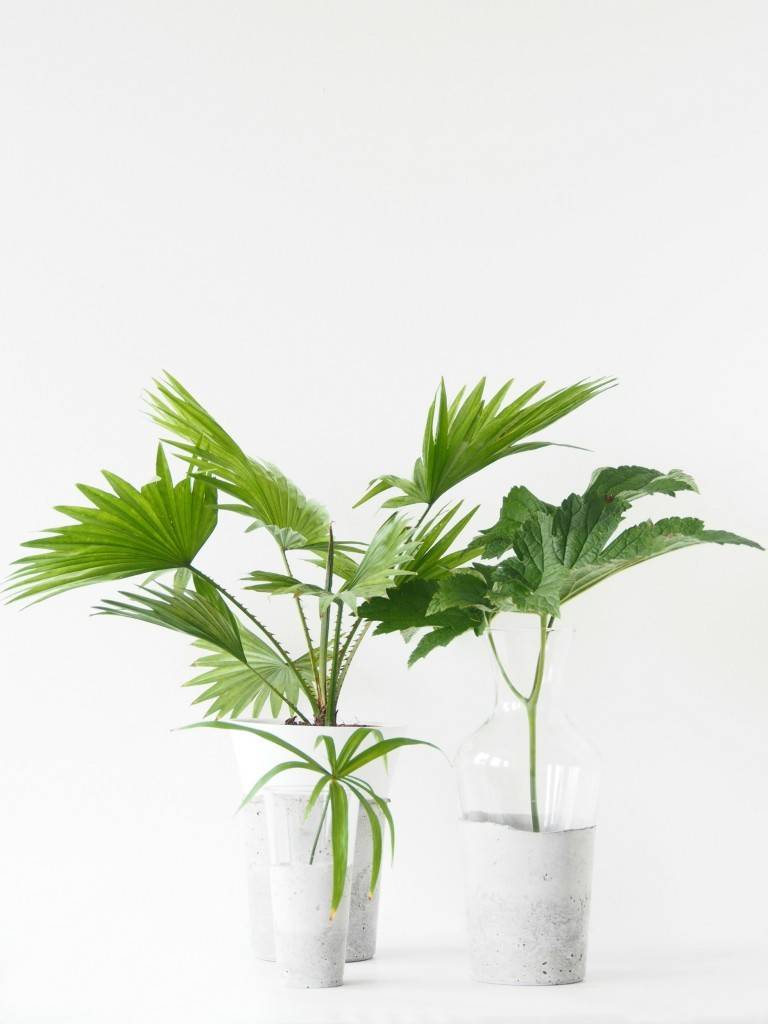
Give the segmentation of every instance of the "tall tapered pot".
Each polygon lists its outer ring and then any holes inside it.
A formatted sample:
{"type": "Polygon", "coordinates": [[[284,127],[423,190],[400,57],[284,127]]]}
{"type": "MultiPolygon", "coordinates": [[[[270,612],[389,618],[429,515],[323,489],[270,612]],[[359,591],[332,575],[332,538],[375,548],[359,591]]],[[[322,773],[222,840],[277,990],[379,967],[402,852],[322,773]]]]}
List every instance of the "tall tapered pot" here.
{"type": "MultiPolygon", "coordinates": [[[[259,795],[240,812],[240,827],[245,858],[252,946],[256,958],[271,961],[275,960],[275,930],[270,881],[270,862],[266,810],[263,794],[259,795]]],[[[351,866],[351,902],[350,925],[347,940],[349,961],[370,960],[375,954],[381,882],[372,899],[368,901],[365,879],[370,877],[372,850],[369,824],[364,814],[358,814],[355,826],[355,858],[351,866]]],[[[278,763],[290,758],[289,752],[247,733],[231,732],[243,794],[254,782],[278,763]]],[[[242,724],[251,725],[280,737],[312,756],[318,756],[321,749],[316,746],[319,736],[330,735],[339,750],[351,733],[348,726],[285,725],[267,721],[243,720],[242,724]]],[[[395,754],[366,765],[359,773],[384,799],[388,798],[395,754]]],[[[290,771],[280,775],[272,788],[303,785],[306,780],[306,773],[290,771]]],[[[403,734],[401,728],[377,726],[385,739],[403,734]]]]}

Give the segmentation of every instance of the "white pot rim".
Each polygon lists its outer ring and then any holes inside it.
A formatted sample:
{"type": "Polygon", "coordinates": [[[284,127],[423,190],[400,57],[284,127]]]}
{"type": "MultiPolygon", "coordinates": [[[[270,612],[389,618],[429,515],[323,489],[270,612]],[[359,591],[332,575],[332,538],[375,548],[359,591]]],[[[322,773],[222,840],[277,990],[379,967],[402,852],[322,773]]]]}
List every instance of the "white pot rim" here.
{"type": "Polygon", "coordinates": [[[326,730],[330,729],[339,730],[351,730],[359,728],[366,728],[386,730],[403,729],[407,727],[396,724],[384,723],[345,723],[337,725],[321,725],[314,723],[289,723],[272,720],[232,719],[233,724],[264,728],[309,729],[326,730]]]}

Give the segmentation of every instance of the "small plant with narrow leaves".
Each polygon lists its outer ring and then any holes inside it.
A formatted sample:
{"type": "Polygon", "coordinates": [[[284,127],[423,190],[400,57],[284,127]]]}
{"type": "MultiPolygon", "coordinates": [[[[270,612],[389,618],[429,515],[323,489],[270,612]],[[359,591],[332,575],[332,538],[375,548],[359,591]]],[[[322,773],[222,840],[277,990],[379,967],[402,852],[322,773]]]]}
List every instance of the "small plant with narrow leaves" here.
{"type": "Polygon", "coordinates": [[[371,784],[358,773],[374,761],[384,759],[396,750],[408,746],[425,746],[440,749],[425,741],[403,737],[384,739],[380,731],[369,726],[354,729],[339,751],[333,738],[327,735],[318,736],[314,747],[324,744],[327,766],[289,742],[269,732],[239,723],[206,721],[187,725],[184,729],[211,728],[245,732],[281,748],[293,755],[293,759],[278,763],[256,780],[241,801],[240,809],[246,806],[275,778],[288,771],[305,771],[314,783],[305,810],[305,817],[309,817],[318,800],[324,799],[323,809],[309,861],[311,865],[319,835],[326,817],[330,817],[331,852],[333,867],[329,917],[334,917],[342,900],[346,878],[350,837],[348,831],[348,800],[353,797],[367,817],[371,829],[372,853],[369,898],[373,897],[380,875],[383,850],[383,831],[377,809],[388,829],[392,857],[395,849],[395,825],[388,801],[374,791],[371,784]]]}

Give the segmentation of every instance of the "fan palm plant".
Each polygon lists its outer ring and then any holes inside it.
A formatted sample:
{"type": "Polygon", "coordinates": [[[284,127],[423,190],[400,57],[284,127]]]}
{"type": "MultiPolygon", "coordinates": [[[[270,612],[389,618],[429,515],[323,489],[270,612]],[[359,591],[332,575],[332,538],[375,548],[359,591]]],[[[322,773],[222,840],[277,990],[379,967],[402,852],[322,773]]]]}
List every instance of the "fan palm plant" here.
{"type": "Polygon", "coordinates": [[[475,512],[461,513],[461,502],[434,512],[434,504],[455,485],[504,456],[544,446],[547,442],[525,440],[609,387],[610,380],[580,382],[533,402],[541,383],[504,405],[511,381],[486,402],[483,380],[465,398],[463,389],[450,401],[443,383],[428,412],[422,453],[411,479],[380,477],[362,500],[393,486],[403,493],[385,502],[387,507],[424,503],[424,511],[416,524],[397,511],[389,515],[367,544],[336,540],[327,510],[309,498],[275,466],[248,455],[201,403],[175,378],[166,374],[148,395],[149,413],[167,436],[157,447],[156,478],[139,489],[112,473],[103,473],[110,490],[79,485],[88,505],[57,507],[70,521],[23,545],[32,552],[17,560],[8,585],[10,600],[38,601],[83,585],[145,577],[138,585],[100,602],[98,613],[140,620],[186,634],[202,652],[194,664],[203,671],[187,684],[203,688],[194,703],[207,704],[206,716],[219,719],[251,713],[256,718],[267,704],[274,718],[286,707],[295,721],[335,726],[339,701],[353,661],[371,622],[360,614],[360,604],[382,597],[408,579],[441,580],[481,553],[477,542],[451,550],[475,512]],[[246,518],[248,531],[262,529],[273,537],[279,559],[279,571],[253,570],[245,578],[245,589],[258,594],[288,595],[294,602],[305,649],[293,655],[262,618],[199,565],[198,557],[224,511],[246,518]],[[296,575],[290,561],[298,551],[323,570],[321,581],[313,582],[296,575]],[[171,450],[187,468],[181,479],[174,482],[165,449],[171,450]]]}

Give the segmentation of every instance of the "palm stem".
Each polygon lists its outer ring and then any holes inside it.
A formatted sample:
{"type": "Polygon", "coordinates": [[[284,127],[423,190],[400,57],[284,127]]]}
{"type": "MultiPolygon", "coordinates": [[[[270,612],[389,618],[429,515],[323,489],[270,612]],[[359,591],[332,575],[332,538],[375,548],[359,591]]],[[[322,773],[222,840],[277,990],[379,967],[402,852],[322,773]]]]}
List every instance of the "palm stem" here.
{"type": "Polygon", "coordinates": [[[337,602],[337,606],[334,641],[333,646],[333,655],[329,690],[328,694],[327,709],[327,717],[329,720],[326,724],[336,725],[337,684],[339,667],[339,651],[340,647],[342,618],[343,611],[341,602],[337,602]]]}
{"type": "MultiPolygon", "coordinates": [[[[328,652],[328,639],[331,604],[321,614],[321,622],[319,652],[319,700],[320,706],[318,715],[324,718],[323,725],[327,714],[327,674],[328,652]]],[[[332,526],[329,526],[329,534],[325,583],[325,591],[330,592],[332,588],[333,578],[333,533],[332,526]]]]}
{"type": "MultiPolygon", "coordinates": [[[[367,620],[364,624],[362,629],[354,639],[351,644],[347,643],[344,650],[344,659],[341,664],[339,680],[336,693],[337,703],[352,661],[368,631],[373,624],[371,620],[367,620]]],[[[347,641],[351,640],[355,628],[354,626],[347,641]]],[[[356,627],[362,620],[358,619],[355,625],[356,627]]]]}
{"type": "MultiPolygon", "coordinates": [[[[298,612],[307,647],[313,675],[316,686],[319,680],[317,663],[313,644],[308,624],[301,600],[298,595],[294,595],[294,599],[298,612]]],[[[291,568],[284,548],[280,545],[280,550],[284,566],[288,575],[292,575],[291,568]]]]}

